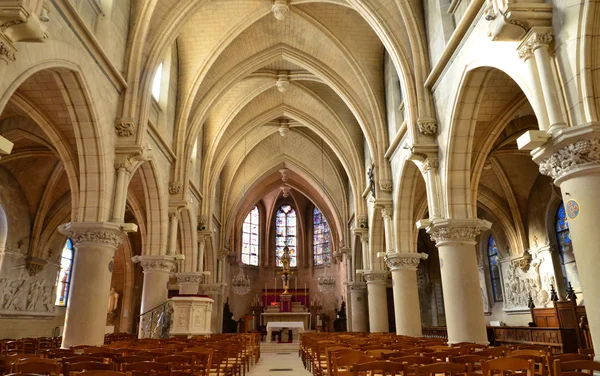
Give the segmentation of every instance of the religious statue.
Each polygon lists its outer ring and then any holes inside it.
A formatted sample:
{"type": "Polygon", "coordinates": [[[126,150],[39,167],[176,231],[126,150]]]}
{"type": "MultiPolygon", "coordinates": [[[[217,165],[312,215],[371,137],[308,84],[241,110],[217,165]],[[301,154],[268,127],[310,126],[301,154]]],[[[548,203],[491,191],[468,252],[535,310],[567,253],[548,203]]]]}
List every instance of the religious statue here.
{"type": "Polygon", "coordinates": [[[373,198],[375,198],[375,194],[374,169],[374,164],[372,164],[367,173],[369,182],[369,187],[373,198]]]}
{"type": "Polygon", "coordinates": [[[111,313],[115,311],[118,307],[119,294],[116,291],[114,287],[113,286],[110,290],[109,294],[108,303],[108,313],[111,313]]]}

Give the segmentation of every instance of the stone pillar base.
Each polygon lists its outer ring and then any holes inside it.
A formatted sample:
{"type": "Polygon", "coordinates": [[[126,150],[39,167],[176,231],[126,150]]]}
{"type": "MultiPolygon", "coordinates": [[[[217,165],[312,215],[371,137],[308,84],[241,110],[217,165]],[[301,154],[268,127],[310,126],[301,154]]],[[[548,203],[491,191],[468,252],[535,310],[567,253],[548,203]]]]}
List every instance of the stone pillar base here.
{"type": "Polygon", "coordinates": [[[211,321],[213,300],[205,297],[174,297],[170,299],[173,305],[173,324],[170,332],[170,336],[185,336],[204,335],[211,334],[211,321]]]}

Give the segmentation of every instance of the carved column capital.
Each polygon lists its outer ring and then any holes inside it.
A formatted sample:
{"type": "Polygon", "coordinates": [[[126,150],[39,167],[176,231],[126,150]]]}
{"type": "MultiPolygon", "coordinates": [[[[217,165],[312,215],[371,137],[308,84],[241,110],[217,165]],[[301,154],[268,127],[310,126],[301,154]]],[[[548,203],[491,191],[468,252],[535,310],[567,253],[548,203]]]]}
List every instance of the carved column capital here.
{"type": "Polygon", "coordinates": [[[355,231],[361,229],[368,229],[368,216],[364,214],[359,214],[361,215],[357,215],[356,218],[355,222],[356,224],[355,231]]]}
{"type": "Polygon", "coordinates": [[[119,137],[126,137],[133,136],[135,132],[137,127],[135,123],[132,119],[119,119],[115,122],[114,127],[115,134],[119,137]]]}
{"type": "Polygon", "coordinates": [[[15,61],[16,59],[16,53],[17,51],[13,44],[7,39],[2,37],[1,33],[0,35],[0,58],[1,60],[10,61],[15,61]]]}
{"type": "Polygon", "coordinates": [[[208,228],[208,219],[207,215],[199,215],[198,218],[197,230],[200,231],[206,231],[208,228]]]}
{"type": "Polygon", "coordinates": [[[179,284],[194,284],[198,285],[198,284],[202,283],[204,277],[203,273],[199,272],[188,272],[184,273],[174,273],[175,278],[176,277],[179,284]]]}
{"type": "Polygon", "coordinates": [[[428,255],[424,253],[387,253],[385,257],[385,261],[387,265],[391,271],[402,270],[416,270],[421,260],[427,259],[428,255]]]}
{"type": "Polygon", "coordinates": [[[169,185],[169,192],[171,195],[175,195],[180,193],[182,191],[183,185],[181,182],[174,181],[176,182],[170,182],[169,185]]]}
{"type": "Polygon", "coordinates": [[[218,251],[217,256],[219,260],[224,261],[227,256],[228,256],[230,252],[229,250],[224,248],[218,251]]]}
{"type": "Polygon", "coordinates": [[[367,289],[366,284],[367,283],[362,282],[358,282],[354,281],[356,282],[350,282],[346,283],[347,286],[351,293],[365,293],[367,289]]]}
{"type": "Polygon", "coordinates": [[[526,60],[532,57],[535,50],[541,47],[548,47],[553,39],[553,32],[552,28],[544,27],[539,28],[532,28],[524,38],[518,48],[518,54],[520,58],[526,60]]]}
{"type": "Polygon", "coordinates": [[[174,256],[163,256],[145,255],[140,256],[135,256],[131,258],[134,263],[140,263],[142,267],[144,272],[165,272],[169,273],[173,272],[176,268],[176,262],[174,256]]]}
{"type": "Polygon", "coordinates": [[[566,145],[558,149],[547,158],[541,161],[539,168],[540,172],[556,180],[578,170],[590,168],[591,167],[596,168],[600,167],[600,138],[596,137],[591,139],[581,140],[566,145]]]}
{"type": "Polygon", "coordinates": [[[384,192],[392,192],[393,190],[393,184],[391,180],[383,179],[379,181],[379,186],[381,191],[384,192]]]}
{"type": "Polygon", "coordinates": [[[420,133],[424,135],[431,136],[433,136],[437,134],[438,129],[436,120],[431,118],[419,118],[417,121],[417,125],[420,133]]]}
{"type": "Polygon", "coordinates": [[[432,240],[435,241],[438,246],[442,243],[449,242],[475,242],[476,237],[483,231],[487,230],[491,227],[491,223],[487,221],[479,219],[436,219],[428,224],[426,228],[428,234],[430,234],[432,240]]]}
{"type": "Polygon", "coordinates": [[[373,283],[387,283],[388,275],[388,271],[365,271],[363,275],[368,284],[373,283]]]}
{"type": "Polygon", "coordinates": [[[391,220],[393,216],[393,211],[391,207],[386,207],[388,206],[381,208],[381,214],[384,220],[391,220]]]}
{"type": "Polygon", "coordinates": [[[99,245],[117,248],[122,242],[123,238],[127,232],[133,232],[137,231],[137,225],[133,224],[121,224],[106,222],[71,222],[59,226],[58,231],[69,237],[75,247],[82,245],[86,245],[90,246],[99,245]]]}

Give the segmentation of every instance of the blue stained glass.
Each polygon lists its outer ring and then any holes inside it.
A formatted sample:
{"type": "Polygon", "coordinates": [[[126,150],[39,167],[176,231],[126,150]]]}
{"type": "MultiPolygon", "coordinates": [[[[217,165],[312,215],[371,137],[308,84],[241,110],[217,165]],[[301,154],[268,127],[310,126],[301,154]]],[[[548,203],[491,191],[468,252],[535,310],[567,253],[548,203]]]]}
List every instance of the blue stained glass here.
{"type": "Polygon", "coordinates": [[[499,254],[498,250],[497,245],[492,234],[488,240],[488,259],[490,275],[492,290],[495,303],[503,301],[503,296],[501,286],[501,280],[500,269],[498,264],[499,254]]]}
{"type": "Polygon", "coordinates": [[[578,277],[576,271],[576,261],[573,252],[573,245],[570,236],[570,232],[564,203],[561,203],[557,209],[555,223],[556,237],[564,280],[566,286],[570,281],[575,286],[579,285],[578,277]]]}
{"type": "Polygon", "coordinates": [[[259,210],[256,205],[248,214],[245,219],[242,228],[242,242],[241,259],[243,264],[258,266],[258,257],[259,235],[259,210]],[[251,257],[251,251],[254,256],[251,257]]]}
{"type": "Polygon", "coordinates": [[[296,243],[297,223],[295,210],[289,205],[282,205],[279,209],[276,214],[276,266],[282,266],[280,258],[283,254],[283,246],[288,245],[291,257],[290,266],[296,266],[296,257],[295,248],[292,253],[292,247],[295,247],[296,243]]]}
{"type": "Polygon", "coordinates": [[[316,206],[313,212],[313,261],[316,266],[330,263],[329,251],[329,240],[330,230],[327,222],[324,216],[316,206]]]}
{"type": "Polygon", "coordinates": [[[63,248],[61,256],[60,268],[59,272],[57,276],[56,287],[56,292],[55,305],[60,306],[66,306],[68,299],[73,259],[73,245],[71,240],[67,239],[63,248]]]}

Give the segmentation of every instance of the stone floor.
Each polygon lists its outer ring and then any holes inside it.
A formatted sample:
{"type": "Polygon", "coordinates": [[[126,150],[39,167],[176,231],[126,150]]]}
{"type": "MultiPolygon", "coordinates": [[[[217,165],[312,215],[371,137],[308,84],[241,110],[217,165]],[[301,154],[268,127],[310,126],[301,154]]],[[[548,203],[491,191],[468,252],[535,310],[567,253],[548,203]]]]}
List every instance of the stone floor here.
{"type": "Polygon", "coordinates": [[[275,346],[269,346],[266,349],[264,344],[261,349],[261,357],[259,361],[246,376],[309,376],[312,374],[305,370],[298,354],[298,345],[297,343],[293,346],[286,344],[279,344],[282,345],[278,351],[275,346]]]}

